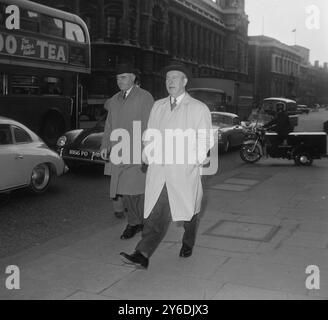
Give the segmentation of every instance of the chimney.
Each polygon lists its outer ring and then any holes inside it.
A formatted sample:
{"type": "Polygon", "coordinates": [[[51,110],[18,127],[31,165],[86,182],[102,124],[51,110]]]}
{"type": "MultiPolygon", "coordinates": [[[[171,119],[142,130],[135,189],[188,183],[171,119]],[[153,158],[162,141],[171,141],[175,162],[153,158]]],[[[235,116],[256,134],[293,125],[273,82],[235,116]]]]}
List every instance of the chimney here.
{"type": "Polygon", "coordinates": [[[319,68],[319,60],[316,60],[315,63],[315,67],[318,68],[319,68]]]}

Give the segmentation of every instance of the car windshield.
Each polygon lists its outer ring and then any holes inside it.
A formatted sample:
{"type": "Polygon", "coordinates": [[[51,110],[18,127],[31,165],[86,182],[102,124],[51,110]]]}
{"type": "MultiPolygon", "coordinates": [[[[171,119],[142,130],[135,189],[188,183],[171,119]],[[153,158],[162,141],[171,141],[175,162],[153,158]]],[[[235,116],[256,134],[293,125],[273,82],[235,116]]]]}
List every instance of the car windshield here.
{"type": "Polygon", "coordinates": [[[223,102],[223,94],[219,92],[213,92],[198,90],[194,90],[196,91],[190,91],[189,93],[192,97],[201,101],[207,105],[221,105],[223,102]]]}
{"type": "Polygon", "coordinates": [[[221,126],[226,126],[233,125],[233,118],[229,116],[215,113],[212,113],[212,122],[214,125],[221,126]]]}
{"type": "Polygon", "coordinates": [[[248,118],[248,121],[253,122],[266,123],[272,120],[273,117],[269,114],[265,112],[262,110],[254,110],[250,115],[248,118]]]}

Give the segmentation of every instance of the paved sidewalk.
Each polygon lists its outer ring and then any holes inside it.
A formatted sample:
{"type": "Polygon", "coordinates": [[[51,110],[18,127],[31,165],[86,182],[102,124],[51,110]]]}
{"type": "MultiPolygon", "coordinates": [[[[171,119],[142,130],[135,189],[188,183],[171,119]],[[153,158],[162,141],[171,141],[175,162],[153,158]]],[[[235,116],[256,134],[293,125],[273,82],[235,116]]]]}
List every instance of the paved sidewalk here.
{"type": "Polygon", "coordinates": [[[0,260],[0,299],[105,299],[112,300],[149,299],[153,300],[184,299],[188,300],[255,299],[328,299],[328,159],[315,161],[312,167],[295,167],[292,162],[280,160],[266,160],[254,165],[244,165],[238,169],[209,179],[206,183],[204,209],[196,245],[192,257],[184,259],[178,257],[183,229],[181,224],[173,223],[164,241],[152,257],[148,271],[136,269],[123,263],[119,255],[121,251],[132,252],[140,236],[123,242],[119,237],[125,225],[124,220],[104,230],[92,232],[92,226],[79,234],[55,239],[41,246],[30,249],[15,256],[0,260]],[[6,290],[5,285],[7,275],[3,272],[8,265],[17,265],[20,269],[21,290],[6,290]],[[306,269],[310,264],[320,267],[320,290],[308,290],[305,284],[307,276],[306,269]]]}

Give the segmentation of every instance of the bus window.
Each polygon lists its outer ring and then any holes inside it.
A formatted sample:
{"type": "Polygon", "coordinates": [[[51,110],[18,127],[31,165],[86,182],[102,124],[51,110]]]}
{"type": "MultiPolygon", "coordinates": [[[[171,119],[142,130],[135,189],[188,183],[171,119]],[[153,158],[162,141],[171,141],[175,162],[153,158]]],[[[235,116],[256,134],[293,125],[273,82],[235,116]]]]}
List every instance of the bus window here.
{"type": "Polygon", "coordinates": [[[62,88],[62,81],[60,78],[52,77],[44,77],[43,80],[41,88],[41,94],[46,95],[61,95],[63,91],[62,88]]]}
{"type": "Polygon", "coordinates": [[[11,93],[13,94],[26,95],[35,95],[39,94],[39,81],[37,77],[36,76],[20,75],[13,75],[11,78],[11,93]]]}
{"type": "Polygon", "coordinates": [[[39,14],[32,11],[22,10],[20,12],[21,17],[20,20],[20,28],[23,30],[35,32],[39,32],[39,14]]]}
{"type": "Polygon", "coordinates": [[[43,16],[42,14],[41,19],[41,32],[48,35],[59,37],[64,37],[64,28],[63,21],[57,18],[50,17],[48,16],[43,16]]]}
{"type": "Polygon", "coordinates": [[[85,38],[84,33],[82,29],[79,25],[69,22],[66,21],[65,24],[65,35],[66,39],[71,40],[82,43],[85,43],[85,38]]]}
{"type": "Polygon", "coordinates": [[[1,3],[0,4],[0,27],[4,27],[5,25],[5,18],[6,20],[5,11],[5,5],[1,3]]]}

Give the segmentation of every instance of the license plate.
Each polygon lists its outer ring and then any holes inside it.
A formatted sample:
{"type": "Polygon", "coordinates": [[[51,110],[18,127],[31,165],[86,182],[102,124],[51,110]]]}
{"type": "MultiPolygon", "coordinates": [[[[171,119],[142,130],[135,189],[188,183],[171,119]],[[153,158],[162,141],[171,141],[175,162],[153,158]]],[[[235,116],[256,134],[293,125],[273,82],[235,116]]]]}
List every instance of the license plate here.
{"type": "Polygon", "coordinates": [[[68,156],[75,157],[88,158],[90,157],[90,153],[88,151],[80,150],[72,150],[72,149],[68,151],[68,156]]]}
{"type": "Polygon", "coordinates": [[[93,161],[103,161],[100,154],[100,151],[92,151],[94,152],[83,150],[77,150],[71,149],[66,152],[67,156],[70,157],[78,158],[93,161]]]}

